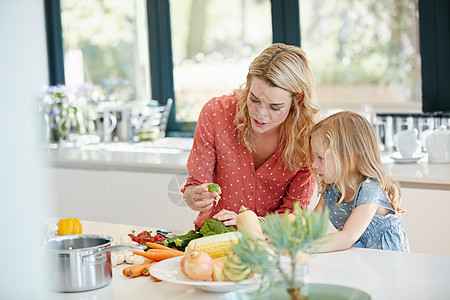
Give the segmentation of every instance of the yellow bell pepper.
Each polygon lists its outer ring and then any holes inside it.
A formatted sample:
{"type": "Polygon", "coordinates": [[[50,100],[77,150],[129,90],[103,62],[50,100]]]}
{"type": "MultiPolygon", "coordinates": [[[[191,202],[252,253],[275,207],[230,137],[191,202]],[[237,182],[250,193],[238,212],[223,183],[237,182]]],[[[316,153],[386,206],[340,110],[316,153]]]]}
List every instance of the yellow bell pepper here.
{"type": "Polygon", "coordinates": [[[58,235],[65,235],[80,234],[82,233],[82,229],[81,222],[76,218],[68,218],[66,219],[62,219],[57,223],[58,229],[58,235]]]}

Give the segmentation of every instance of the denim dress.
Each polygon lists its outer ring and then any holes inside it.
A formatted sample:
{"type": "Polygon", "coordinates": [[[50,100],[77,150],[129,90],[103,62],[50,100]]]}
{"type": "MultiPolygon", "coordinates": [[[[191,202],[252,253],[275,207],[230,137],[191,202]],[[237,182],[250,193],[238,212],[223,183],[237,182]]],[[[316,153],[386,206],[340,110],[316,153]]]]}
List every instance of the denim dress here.
{"type": "Polygon", "coordinates": [[[359,185],[354,201],[347,203],[341,203],[337,208],[337,202],[339,198],[339,192],[334,184],[329,186],[322,195],[330,212],[329,218],[334,227],[340,231],[356,206],[366,203],[372,202],[391,211],[385,215],[375,214],[371,222],[361,236],[351,247],[367,248],[387,250],[409,252],[409,244],[401,217],[393,208],[386,192],[380,186],[377,180],[368,178],[359,185]]]}

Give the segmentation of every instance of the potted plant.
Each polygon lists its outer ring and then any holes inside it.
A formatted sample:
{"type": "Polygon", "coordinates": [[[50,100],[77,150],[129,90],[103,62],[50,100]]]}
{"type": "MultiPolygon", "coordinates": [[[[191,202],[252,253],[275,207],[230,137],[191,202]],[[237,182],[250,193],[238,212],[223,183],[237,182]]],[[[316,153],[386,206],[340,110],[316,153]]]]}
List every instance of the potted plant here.
{"type": "Polygon", "coordinates": [[[328,227],[328,211],[320,212],[307,212],[301,209],[298,203],[294,203],[294,214],[285,213],[283,216],[277,213],[267,215],[261,223],[266,240],[260,239],[243,231],[238,244],[232,246],[232,250],[241,263],[247,265],[254,272],[262,275],[260,288],[254,291],[254,297],[271,295],[277,299],[289,299],[293,300],[308,299],[303,292],[307,284],[308,267],[307,262],[308,254],[314,252],[325,240],[320,240],[325,234],[328,227]]]}

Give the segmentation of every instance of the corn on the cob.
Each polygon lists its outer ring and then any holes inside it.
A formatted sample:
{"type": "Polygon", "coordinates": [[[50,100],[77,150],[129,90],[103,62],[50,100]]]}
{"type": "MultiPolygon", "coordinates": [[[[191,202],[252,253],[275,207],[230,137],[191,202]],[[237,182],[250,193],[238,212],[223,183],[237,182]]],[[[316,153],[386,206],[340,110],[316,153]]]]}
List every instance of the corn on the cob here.
{"type": "Polygon", "coordinates": [[[226,255],[232,252],[230,246],[239,242],[240,232],[227,232],[229,233],[224,233],[200,238],[190,241],[185,251],[187,253],[194,251],[202,251],[207,253],[213,258],[215,258],[226,255]]]}

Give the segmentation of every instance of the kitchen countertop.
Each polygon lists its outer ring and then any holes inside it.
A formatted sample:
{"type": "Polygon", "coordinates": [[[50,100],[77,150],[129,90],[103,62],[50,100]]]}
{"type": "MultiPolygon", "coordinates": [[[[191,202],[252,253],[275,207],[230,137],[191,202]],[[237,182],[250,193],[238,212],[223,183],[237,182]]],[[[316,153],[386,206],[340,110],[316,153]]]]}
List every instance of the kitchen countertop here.
{"type": "MultiPolygon", "coordinates": [[[[450,256],[444,256],[353,248],[345,251],[312,255],[308,262],[310,271],[309,276],[309,283],[321,283],[347,286],[366,291],[374,300],[395,299],[447,299],[450,294],[450,286],[448,282],[450,275],[450,256]]],[[[49,292],[44,299],[91,300],[114,299],[152,299],[156,300],[177,299],[193,299],[197,300],[208,299],[219,299],[224,293],[216,293],[206,292],[191,286],[187,286],[166,282],[155,282],[147,277],[129,278],[122,276],[121,271],[127,265],[120,265],[113,268],[113,278],[111,284],[106,287],[92,291],[77,293],[57,293],[49,292]]],[[[121,235],[129,233],[130,228],[139,231],[150,228],[137,226],[82,221],[84,233],[107,234],[112,236],[116,242],[121,235]]]]}
{"type": "Polygon", "coordinates": [[[192,143],[192,139],[177,138],[165,138],[171,142],[129,144],[123,143],[98,144],[94,145],[70,146],[46,150],[42,152],[44,162],[52,166],[57,167],[91,169],[113,170],[159,172],[181,172],[186,171],[186,164],[192,143]]]}
{"type": "MultiPolygon", "coordinates": [[[[155,142],[132,144],[122,144],[118,143],[91,145],[64,147],[43,151],[44,162],[48,165],[55,167],[112,170],[136,171],[149,172],[187,172],[186,165],[193,139],[185,138],[166,138],[155,142]]],[[[390,157],[390,153],[382,153],[382,160],[390,175],[400,182],[403,187],[441,189],[450,191],[450,163],[444,164],[428,163],[426,155],[416,163],[408,164],[395,163],[390,157]]]]}

